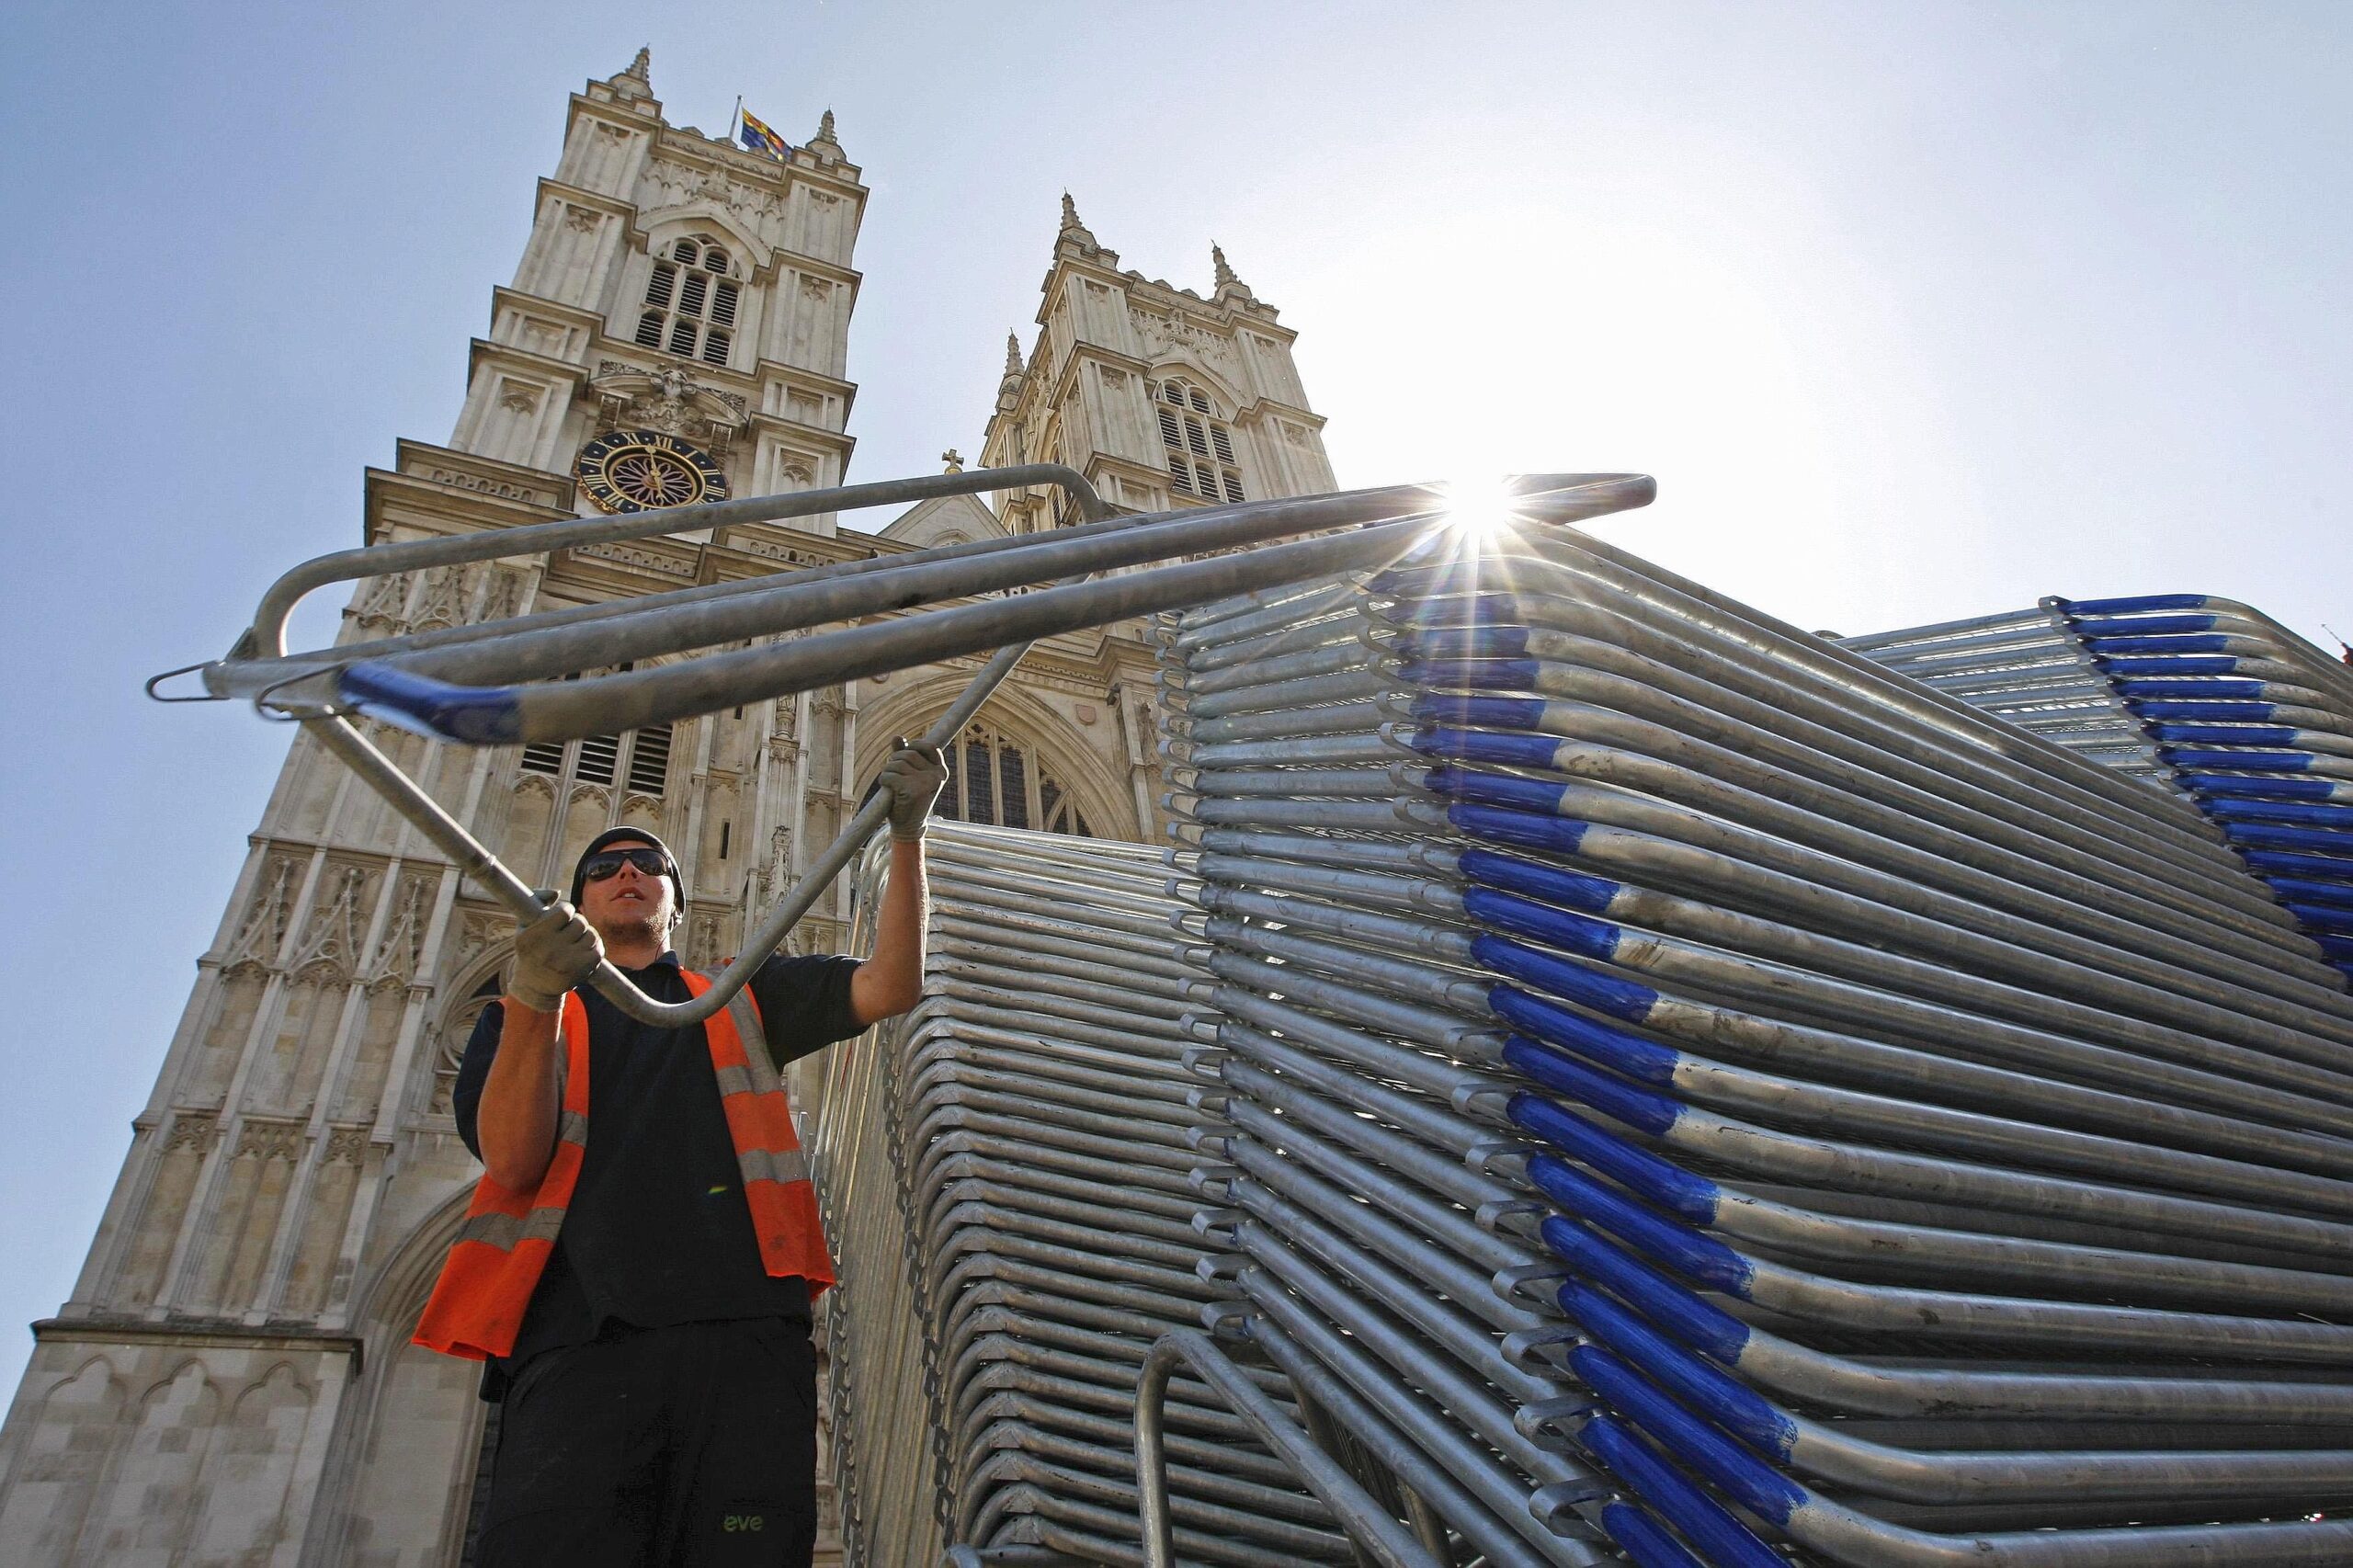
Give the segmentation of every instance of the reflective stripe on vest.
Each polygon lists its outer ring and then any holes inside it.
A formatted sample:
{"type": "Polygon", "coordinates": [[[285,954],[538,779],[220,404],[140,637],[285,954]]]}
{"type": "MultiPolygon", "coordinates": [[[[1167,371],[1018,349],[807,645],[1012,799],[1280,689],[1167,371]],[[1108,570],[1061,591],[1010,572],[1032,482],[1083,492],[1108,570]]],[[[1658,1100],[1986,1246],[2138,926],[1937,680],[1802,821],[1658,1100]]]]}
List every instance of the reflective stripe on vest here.
{"type": "MultiPolygon", "coordinates": [[[[585,1162],[588,1123],[587,1015],[577,994],[565,995],[559,1026],[564,1049],[561,1109],[555,1151],[537,1189],[529,1194],[504,1188],[483,1174],[414,1337],[419,1346],[474,1360],[508,1355],[554,1243],[585,1162]]],[[[803,1277],[813,1299],[835,1281],[804,1155],[800,1148],[786,1093],[768,1055],[757,1006],[745,989],[703,1027],[764,1269],[774,1278],[803,1277]],[[758,1051],[746,1051],[746,1039],[763,1041],[758,1051]]],[[[711,983],[706,976],[681,971],[691,996],[700,996],[711,983]]]]}

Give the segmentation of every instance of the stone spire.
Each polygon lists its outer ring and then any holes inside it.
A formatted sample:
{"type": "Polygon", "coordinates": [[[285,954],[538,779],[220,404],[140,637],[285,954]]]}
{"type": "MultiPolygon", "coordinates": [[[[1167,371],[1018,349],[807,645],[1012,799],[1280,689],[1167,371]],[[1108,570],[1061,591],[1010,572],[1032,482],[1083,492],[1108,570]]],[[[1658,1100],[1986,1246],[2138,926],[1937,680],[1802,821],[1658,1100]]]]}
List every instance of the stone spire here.
{"type": "Polygon", "coordinates": [[[822,158],[829,152],[832,157],[838,159],[845,154],[835,137],[835,121],[834,112],[828,108],[823,112],[818,128],[807,145],[822,158]]]}
{"type": "Polygon", "coordinates": [[[1213,243],[1211,247],[1214,284],[1213,299],[1222,301],[1232,299],[1249,301],[1255,298],[1246,283],[1241,280],[1228,263],[1222,247],[1213,243]]]}
{"type": "Polygon", "coordinates": [[[1017,332],[1008,334],[1005,369],[1001,380],[995,405],[1000,413],[1011,413],[1017,405],[1025,382],[1026,372],[1017,332]]]}
{"type": "Polygon", "coordinates": [[[1098,241],[1078,216],[1073,197],[1066,190],[1062,197],[1062,211],[1056,243],[1057,251],[1074,245],[1085,253],[1099,253],[1116,263],[1116,257],[1103,252],[1098,241]]]}
{"type": "Polygon", "coordinates": [[[642,47],[625,69],[608,79],[608,84],[624,102],[651,97],[650,74],[650,47],[642,47]]]}

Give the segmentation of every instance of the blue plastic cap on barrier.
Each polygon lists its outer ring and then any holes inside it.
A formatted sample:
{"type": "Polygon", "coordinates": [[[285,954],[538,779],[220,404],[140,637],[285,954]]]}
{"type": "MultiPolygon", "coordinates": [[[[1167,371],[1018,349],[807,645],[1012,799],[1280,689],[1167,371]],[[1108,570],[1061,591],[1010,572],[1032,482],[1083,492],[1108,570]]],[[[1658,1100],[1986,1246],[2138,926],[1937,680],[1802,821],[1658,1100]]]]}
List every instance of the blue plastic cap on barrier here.
{"type": "Polygon", "coordinates": [[[2147,677],[2129,677],[2116,683],[2120,693],[2128,699],[2137,698],[2151,699],[2260,700],[2269,697],[2268,683],[2258,679],[2226,677],[2179,679],[2147,677]]]}
{"type": "Polygon", "coordinates": [[[2253,701],[2188,700],[2169,699],[2149,699],[2126,695],[2126,705],[2138,716],[2145,720],[2259,724],[2271,719],[2278,710],[2274,703],[2253,701]]]}
{"type": "Polygon", "coordinates": [[[477,745],[513,744],[520,739],[519,687],[472,687],[434,680],[381,662],[362,662],[340,671],[335,680],[338,698],[368,714],[421,733],[477,745]]]}
{"type": "Polygon", "coordinates": [[[1671,1098],[1617,1080],[1557,1050],[1516,1034],[1507,1039],[1501,1053],[1504,1061],[1540,1086],[1565,1096],[1623,1124],[1657,1136],[1670,1131],[1680,1113],[1680,1105],[1671,1098]]]}
{"type": "Polygon", "coordinates": [[[2165,745],[2159,748],[2160,757],[2170,765],[2186,769],[2219,768],[2251,771],[2294,772],[2309,770],[2313,758],[2306,753],[2252,750],[2217,750],[2165,745]]]}
{"type": "Polygon", "coordinates": [[[2176,594],[2116,597],[2076,601],[2061,600],[2062,608],[2072,615],[2095,617],[2122,615],[2155,611],[2200,609],[2209,606],[2210,597],[2202,595],[2176,594]]]}
{"type": "Polygon", "coordinates": [[[1796,1425],[1771,1403],[1729,1374],[1691,1354],[1611,1298],[1574,1281],[1563,1287],[1557,1294],[1563,1311],[1613,1351],[1669,1390],[1678,1401],[1770,1458],[1787,1461],[1800,1436],[1796,1425]]]}
{"type": "MultiPolygon", "coordinates": [[[[1545,1192],[1684,1276],[1738,1295],[1745,1291],[1751,1271],[1745,1260],[1723,1244],[1662,1219],[1550,1155],[1538,1154],[1529,1161],[1530,1178],[1545,1192]]],[[[1570,1153],[1640,1196],[1694,1224],[1712,1223],[1720,1193],[1712,1181],[1692,1175],[1534,1094],[1523,1091],[1507,1101],[1506,1115],[1515,1125],[1570,1153]]]]}
{"type": "Polygon", "coordinates": [[[2246,778],[2217,774],[2191,772],[2182,775],[2181,781],[2191,790],[2201,792],[2278,799],[2326,800],[2334,793],[2331,782],[2323,778],[2246,778]]]}
{"type": "MultiPolygon", "coordinates": [[[[1589,1453],[1705,1551],[1713,1568],[1788,1568],[1788,1563],[1628,1426],[1607,1415],[1588,1422],[1581,1437],[1589,1453]]],[[[1613,1514],[1625,1514],[1643,1527],[1656,1529],[1649,1518],[1624,1504],[1604,1509],[1603,1525],[1634,1556],[1634,1548],[1610,1526],[1613,1514]]],[[[1682,1562],[1701,1562],[1685,1552],[1682,1562]]]]}
{"type": "Polygon", "coordinates": [[[1570,856],[1576,855],[1591,824],[1575,819],[1537,814],[1472,802],[1458,802],[1446,809],[1449,824],[1473,838],[1570,856]]]}
{"type": "Polygon", "coordinates": [[[1550,768],[1562,741],[1554,737],[1534,733],[1438,727],[1417,727],[1410,741],[1414,750],[1425,756],[1464,761],[1537,768],[1550,768]]]}
{"type": "Polygon", "coordinates": [[[1472,939],[1472,957],[1504,976],[1630,1022],[1640,1022],[1658,998],[1658,993],[1648,986],[1601,972],[1499,937],[1483,934],[1472,939]]]}
{"type": "Polygon", "coordinates": [[[2268,884],[2281,899],[2353,909],[2353,885],[2287,877],[2268,878],[2268,884]]]}
{"type": "MultiPolygon", "coordinates": [[[[1723,1366],[1735,1366],[1752,1334],[1748,1326],[1601,1237],[1557,1216],[1546,1221],[1545,1237],[1555,1252],[1590,1278],[1690,1346],[1723,1366]],[[1550,1228],[1559,1220],[1559,1230],[1550,1228]]],[[[1562,1307],[1574,1315],[1575,1307],[1566,1297],[1574,1284],[1561,1287],[1562,1307]]]]}
{"type": "Polygon", "coordinates": [[[1807,1492],[1647,1383],[1627,1364],[1600,1347],[1587,1345],[1570,1352],[1571,1364],[1586,1384],[1631,1420],[1637,1427],[1689,1462],[1755,1514],[1774,1525],[1783,1525],[1808,1498],[1807,1492]]]}
{"type": "Polygon", "coordinates": [[[2168,635],[2208,632],[2214,629],[2216,618],[2210,615],[2146,616],[2126,619],[2084,619],[2079,606],[2075,626],[2080,635],[2091,638],[2168,635]]]}
{"type": "Polygon", "coordinates": [[[1545,703],[1541,699],[1427,693],[1416,696],[1410,707],[1411,717],[1416,722],[1470,728],[1525,731],[1533,729],[1542,719],[1545,703]]]}
{"type": "Polygon", "coordinates": [[[2171,676],[2199,675],[2225,676],[2235,673],[2239,661],[2234,654],[2197,654],[2167,657],[2099,657],[2095,660],[2104,672],[2116,676],[2171,676]]]}
{"type": "Polygon", "coordinates": [[[1666,1529],[1633,1504],[1614,1501],[1601,1508],[1599,1521],[1604,1531],[1637,1568],[1708,1568],[1708,1564],[1677,1541],[1666,1529]]]}
{"type": "Polygon", "coordinates": [[[1498,984],[1489,988],[1489,1006],[1498,1017],[1541,1042],[1562,1048],[1646,1085],[1668,1087],[1683,1053],[1506,985],[1498,984]]]}
{"type": "Polygon", "coordinates": [[[2147,727],[2161,741],[2207,745],[2293,746],[2299,743],[2299,732],[2292,727],[2267,724],[2222,725],[2189,723],[2154,722],[2147,727]]]}
{"type": "Polygon", "coordinates": [[[1605,913],[1625,886],[1614,881],[1541,865],[1490,850],[1473,848],[1460,852],[1458,866],[1461,874],[1475,883],[1527,896],[1551,904],[1591,914],[1605,913]]]}
{"type": "Polygon", "coordinates": [[[1519,657],[1468,660],[1408,660],[1402,665],[1397,675],[1407,685],[1498,690],[1527,690],[1534,687],[1539,672],[1536,662],[1519,657]]]}

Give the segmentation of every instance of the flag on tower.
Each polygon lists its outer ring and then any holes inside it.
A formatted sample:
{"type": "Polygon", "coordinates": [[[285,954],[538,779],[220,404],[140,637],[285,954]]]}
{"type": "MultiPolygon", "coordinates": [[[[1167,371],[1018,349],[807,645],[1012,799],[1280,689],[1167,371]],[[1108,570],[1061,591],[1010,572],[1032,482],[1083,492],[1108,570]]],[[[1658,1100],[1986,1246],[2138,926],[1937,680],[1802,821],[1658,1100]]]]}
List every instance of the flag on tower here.
{"type": "Polygon", "coordinates": [[[741,142],[747,149],[764,153],[779,159],[790,159],[792,149],[780,135],[747,109],[741,110],[741,122],[738,134],[741,142]]]}

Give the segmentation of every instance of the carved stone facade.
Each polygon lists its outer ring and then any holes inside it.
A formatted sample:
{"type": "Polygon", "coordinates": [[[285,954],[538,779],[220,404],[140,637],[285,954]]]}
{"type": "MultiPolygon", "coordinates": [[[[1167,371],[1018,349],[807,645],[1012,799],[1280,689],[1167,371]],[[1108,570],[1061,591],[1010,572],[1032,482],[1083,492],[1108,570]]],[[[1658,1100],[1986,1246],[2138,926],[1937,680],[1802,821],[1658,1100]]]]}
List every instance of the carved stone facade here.
{"type": "MultiPolygon", "coordinates": [[[[484,1418],[473,1368],[406,1343],[478,1172],[449,1119],[449,1085],[472,1020],[499,990],[513,922],[307,738],[297,738],[261,819],[71,1299],[47,1322],[0,1438],[0,1563],[456,1568],[463,1558],[484,1418]]],[[[719,459],[737,496],[840,483],[850,452],[845,340],[859,281],[850,256],[868,193],[826,122],[784,163],[665,123],[643,58],[574,97],[563,149],[512,284],[494,290],[489,335],[472,344],[467,400],[447,447],[402,440],[394,467],[367,474],[364,538],[369,544],[515,527],[588,511],[568,475],[580,446],[622,422],[689,438],[719,459]],[[654,260],[684,237],[726,246],[742,269],[726,351],[683,357],[639,341],[654,260]]],[[[970,661],[765,701],[668,727],[551,747],[464,750],[382,728],[372,738],[528,880],[561,885],[582,844],[619,822],[656,829],[680,858],[688,892],[684,955],[713,965],[835,835],[897,737],[921,732],[971,676],[970,661]]],[[[1276,317],[1225,271],[1211,301],[1122,272],[1070,218],[1046,285],[1045,335],[988,426],[991,462],[1052,453],[1136,509],[1168,503],[1145,387],[1176,378],[1214,396],[1253,496],[1328,488],[1329,475],[1276,317]]],[[[883,554],[1040,525],[1042,498],[928,502],[877,535],[839,531],[829,515],[376,580],[346,610],[346,642],[883,554]]],[[[1108,837],[1157,839],[1149,650],[1127,629],[1049,639],[991,704],[963,769],[1019,752],[1026,799],[996,790],[987,809],[1108,837]]],[[[834,950],[849,927],[838,888],[792,934],[795,950],[834,950]]]]}

